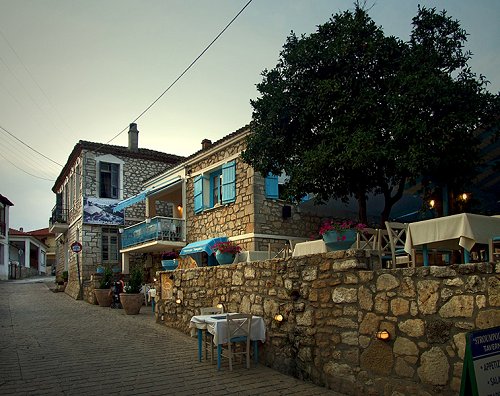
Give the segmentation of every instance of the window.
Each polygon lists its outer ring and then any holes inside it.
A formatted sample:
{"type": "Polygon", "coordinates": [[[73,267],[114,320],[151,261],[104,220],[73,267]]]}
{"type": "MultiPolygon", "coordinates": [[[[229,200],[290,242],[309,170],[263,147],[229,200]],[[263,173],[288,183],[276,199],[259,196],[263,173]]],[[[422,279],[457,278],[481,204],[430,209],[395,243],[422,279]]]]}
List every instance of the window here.
{"type": "Polygon", "coordinates": [[[236,197],[236,163],[234,160],[223,165],[220,169],[215,169],[206,175],[199,175],[194,180],[194,203],[195,213],[200,213],[205,209],[212,208],[221,204],[227,204],[235,201],[236,197]]]}
{"type": "MultiPolygon", "coordinates": [[[[289,178],[283,171],[280,176],[269,173],[265,180],[265,197],[269,199],[287,199],[284,195],[284,189],[285,185],[289,178]]],[[[300,202],[304,202],[309,200],[311,198],[311,194],[307,194],[302,197],[300,202]]]]}
{"type": "Polygon", "coordinates": [[[77,200],[80,200],[80,184],[81,168],[79,164],[76,168],[75,174],[75,178],[76,190],[75,195],[77,200]]]}
{"type": "Polygon", "coordinates": [[[117,228],[110,228],[102,227],[101,248],[101,255],[102,263],[106,263],[111,264],[118,263],[119,251],[119,237],[117,228]]]}
{"type": "Polygon", "coordinates": [[[99,176],[100,194],[99,194],[101,198],[106,198],[119,199],[119,164],[110,163],[104,162],[99,162],[99,176]]]}

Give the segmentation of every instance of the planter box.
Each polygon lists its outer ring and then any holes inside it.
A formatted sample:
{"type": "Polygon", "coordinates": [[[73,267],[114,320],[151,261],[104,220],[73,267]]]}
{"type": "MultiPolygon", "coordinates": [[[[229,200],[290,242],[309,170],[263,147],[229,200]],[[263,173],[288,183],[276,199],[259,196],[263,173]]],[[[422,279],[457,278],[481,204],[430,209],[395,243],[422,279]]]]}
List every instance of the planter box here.
{"type": "Polygon", "coordinates": [[[163,270],[175,270],[178,266],[178,260],[176,259],[171,259],[169,260],[161,260],[163,270]]]}
{"type": "Polygon", "coordinates": [[[322,236],[326,246],[331,250],[335,251],[342,250],[346,250],[350,248],[354,244],[356,240],[356,231],[352,229],[341,232],[333,231],[329,231],[323,234],[322,236]]]}

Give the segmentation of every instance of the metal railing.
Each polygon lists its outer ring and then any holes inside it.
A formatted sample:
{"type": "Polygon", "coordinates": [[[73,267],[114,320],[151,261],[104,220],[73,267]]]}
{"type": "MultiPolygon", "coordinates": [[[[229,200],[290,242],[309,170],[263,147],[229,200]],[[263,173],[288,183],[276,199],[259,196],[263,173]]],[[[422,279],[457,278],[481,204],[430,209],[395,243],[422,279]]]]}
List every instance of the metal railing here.
{"type": "Polygon", "coordinates": [[[68,209],[66,209],[61,206],[56,205],[52,210],[52,213],[50,218],[49,219],[49,225],[53,225],[58,223],[62,223],[67,224],[68,222],[68,209]]]}
{"type": "Polygon", "coordinates": [[[155,217],[150,219],[126,228],[123,231],[121,240],[122,242],[122,248],[125,248],[141,244],[146,242],[162,240],[163,241],[183,241],[185,221],[181,219],[166,217],[155,217]]]}

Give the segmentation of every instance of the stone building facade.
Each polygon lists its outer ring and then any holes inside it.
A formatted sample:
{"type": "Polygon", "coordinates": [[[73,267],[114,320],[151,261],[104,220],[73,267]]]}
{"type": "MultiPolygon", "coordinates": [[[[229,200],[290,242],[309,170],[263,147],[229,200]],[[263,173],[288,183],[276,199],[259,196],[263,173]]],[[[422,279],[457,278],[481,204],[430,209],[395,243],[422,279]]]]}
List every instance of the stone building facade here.
{"type": "Polygon", "coordinates": [[[201,307],[223,303],[228,312],[244,312],[262,316],[266,324],[266,342],[259,346],[261,363],[293,376],[351,395],[457,395],[460,387],[467,331],[500,326],[500,264],[489,263],[460,265],[448,267],[425,267],[391,270],[369,270],[362,251],[350,250],[322,254],[214,267],[195,268],[160,273],[161,300],[157,304],[157,320],[189,334],[189,319],[198,313],[201,307]],[[377,340],[374,334],[384,328],[392,335],[389,341],[377,340]],[[278,312],[285,318],[281,323],[273,319],[278,312]],[[181,304],[174,302],[179,297],[181,304]]]}
{"type": "Polygon", "coordinates": [[[56,205],[52,213],[50,229],[57,233],[56,248],[57,275],[61,275],[63,271],[68,271],[69,278],[66,292],[76,299],[80,291],[79,272],[82,283],[89,279],[99,265],[121,268],[121,257],[119,253],[120,241],[120,232],[123,227],[144,217],[144,205],[128,209],[126,220],[121,216],[113,214],[111,208],[124,198],[138,193],[141,189],[144,181],[162,172],[181,161],[183,157],[151,150],[138,148],[138,132],[136,124],[131,124],[129,132],[129,147],[123,147],[84,141],[79,141],[75,146],[52,189],[56,196],[56,205]],[[77,254],[71,251],[71,244],[78,240],[83,246],[82,252],[77,254]]]}
{"type": "Polygon", "coordinates": [[[219,236],[225,236],[241,245],[243,250],[256,251],[267,251],[270,245],[273,252],[279,251],[287,241],[306,241],[310,236],[318,231],[322,218],[313,213],[300,213],[300,205],[292,205],[280,198],[268,198],[266,194],[266,184],[263,176],[255,172],[251,166],[243,162],[240,156],[246,146],[246,136],[251,132],[247,126],[212,144],[208,143],[201,151],[190,156],[185,163],[189,177],[186,183],[186,201],[187,241],[191,242],[219,236]],[[213,206],[197,213],[195,209],[195,191],[194,184],[198,176],[208,177],[216,169],[222,165],[233,161],[235,165],[235,198],[233,202],[213,206]],[[284,207],[288,208],[289,212],[287,215],[284,207]]]}

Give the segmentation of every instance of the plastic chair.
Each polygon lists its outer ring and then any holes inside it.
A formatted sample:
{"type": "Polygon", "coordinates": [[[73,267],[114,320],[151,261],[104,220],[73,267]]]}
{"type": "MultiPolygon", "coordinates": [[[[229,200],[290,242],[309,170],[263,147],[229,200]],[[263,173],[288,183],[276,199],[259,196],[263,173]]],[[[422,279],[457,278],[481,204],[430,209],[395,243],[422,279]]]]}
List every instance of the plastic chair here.
{"type": "Polygon", "coordinates": [[[229,361],[229,370],[232,371],[233,359],[238,356],[242,358],[245,357],[246,361],[246,367],[250,369],[250,350],[251,334],[252,314],[242,314],[239,313],[235,314],[227,314],[228,338],[228,342],[224,345],[219,345],[218,350],[218,369],[220,369],[220,362],[222,357],[227,357],[229,361]]]}
{"type": "MultiPolygon", "coordinates": [[[[216,348],[216,346],[213,342],[213,335],[205,329],[204,333],[203,342],[203,348],[205,352],[205,359],[209,358],[208,357],[208,352],[210,352],[210,356],[211,364],[213,361],[214,351],[216,348]]],[[[223,307],[219,308],[215,307],[204,307],[200,309],[200,314],[203,315],[219,314],[223,313],[223,307]]]]}

